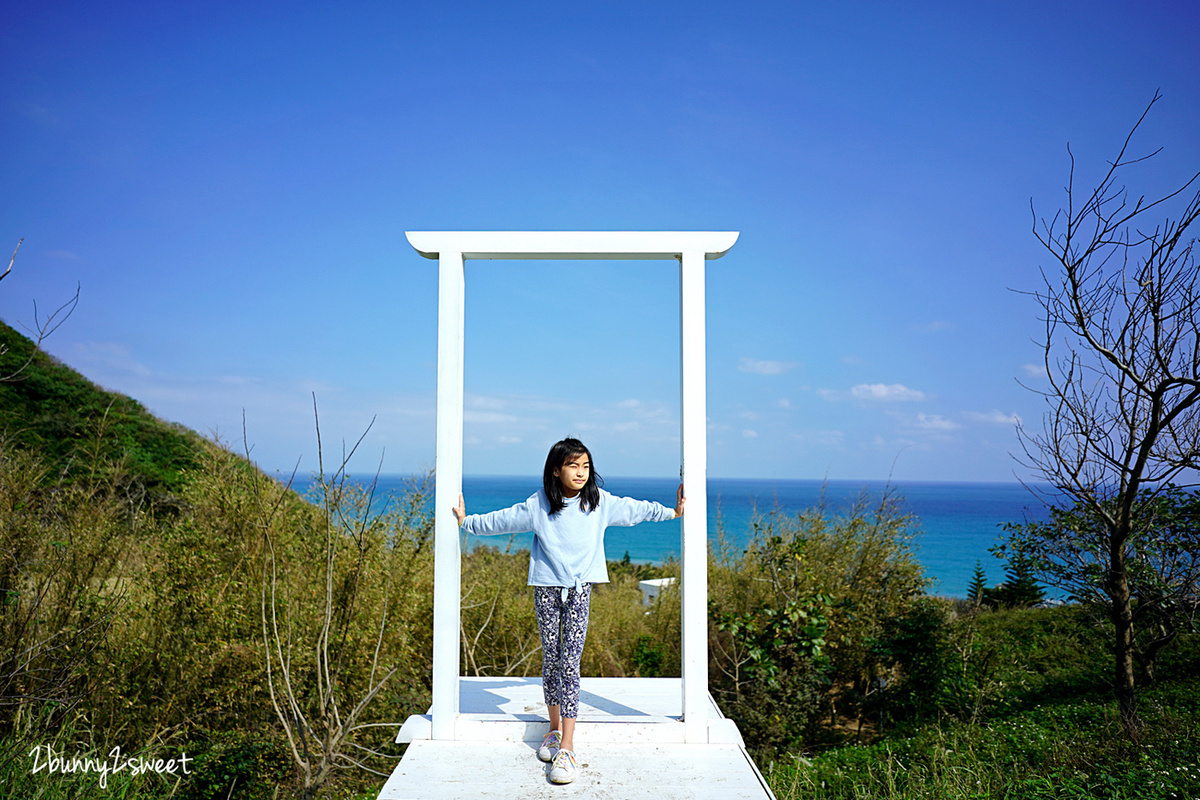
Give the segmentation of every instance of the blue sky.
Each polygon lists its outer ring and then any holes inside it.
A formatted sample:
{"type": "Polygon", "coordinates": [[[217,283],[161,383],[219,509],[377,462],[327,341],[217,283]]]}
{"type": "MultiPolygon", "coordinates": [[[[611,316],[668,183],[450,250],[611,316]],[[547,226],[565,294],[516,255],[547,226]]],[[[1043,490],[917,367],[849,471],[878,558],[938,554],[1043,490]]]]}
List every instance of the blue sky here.
{"type": "MultiPolygon", "coordinates": [[[[317,468],[311,397],[318,398],[328,461],[376,419],[352,470],[406,472],[433,467],[437,267],[407,246],[405,230],[740,230],[739,244],[708,268],[709,474],[724,477],[940,480],[1014,480],[1015,419],[1039,426],[1042,401],[1017,381],[1038,385],[1037,306],[1016,291],[1036,289],[1046,259],[1032,235],[1030,204],[1050,215],[1063,203],[1070,142],[1080,185],[1091,185],[1157,89],[1164,94],[1135,141],[1135,149],[1164,151],[1139,171],[1133,190],[1152,194],[1200,170],[1200,5],[1165,3],[406,3],[4,3],[0,92],[0,246],[25,239],[12,274],[0,284],[0,317],[18,326],[82,288],[79,307],[46,348],[99,384],[135,397],[160,416],[241,446],[243,414],[253,457],[269,471],[317,468]]],[[[590,443],[601,473],[642,477],[678,472],[678,269],[670,262],[467,262],[465,471],[475,474],[537,474],[549,443],[573,433],[590,443]]]]}

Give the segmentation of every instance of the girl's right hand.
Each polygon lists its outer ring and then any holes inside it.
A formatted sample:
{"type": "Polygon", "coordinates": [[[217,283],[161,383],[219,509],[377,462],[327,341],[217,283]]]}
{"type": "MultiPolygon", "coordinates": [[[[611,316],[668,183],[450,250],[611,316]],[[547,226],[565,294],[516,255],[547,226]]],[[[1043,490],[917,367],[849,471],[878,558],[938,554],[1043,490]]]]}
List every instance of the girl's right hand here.
{"type": "Polygon", "coordinates": [[[463,495],[460,493],[458,500],[458,505],[452,509],[458,524],[460,527],[462,525],[466,515],[465,508],[465,503],[463,495]]]}

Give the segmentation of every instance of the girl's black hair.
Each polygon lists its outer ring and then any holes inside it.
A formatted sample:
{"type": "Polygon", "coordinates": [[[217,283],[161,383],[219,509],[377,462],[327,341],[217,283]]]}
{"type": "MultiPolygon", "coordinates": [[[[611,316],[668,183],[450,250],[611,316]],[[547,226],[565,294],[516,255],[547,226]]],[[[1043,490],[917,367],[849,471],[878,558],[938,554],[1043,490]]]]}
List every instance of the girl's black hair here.
{"type": "Polygon", "coordinates": [[[550,504],[550,516],[557,514],[566,506],[560,480],[554,473],[556,469],[560,469],[572,456],[586,455],[591,466],[588,480],[580,492],[580,509],[586,513],[598,508],[600,498],[599,489],[603,485],[603,481],[595,469],[594,461],[589,450],[580,440],[568,437],[553,445],[548,453],[543,473],[543,487],[550,504]]]}

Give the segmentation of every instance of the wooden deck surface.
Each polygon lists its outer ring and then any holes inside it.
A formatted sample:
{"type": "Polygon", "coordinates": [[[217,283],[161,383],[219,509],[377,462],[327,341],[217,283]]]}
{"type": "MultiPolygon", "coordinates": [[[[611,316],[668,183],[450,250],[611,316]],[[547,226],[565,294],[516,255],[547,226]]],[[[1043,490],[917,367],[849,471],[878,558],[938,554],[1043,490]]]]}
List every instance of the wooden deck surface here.
{"type": "Polygon", "coordinates": [[[548,782],[549,766],[536,759],[537,742],[454,742],[425,740],[413,742],[379,796],[380,800],[473,800],[487,798],[515,800],[579,797],[619,800],[765,800],[772,796],[742,748],[736,745],[577,743],[578,779],[572,784],[558,785],[548,782]]]}
{"type": "Polygon", "coordinates": [[[569,797],[674,800],[774,800],[764,780],[746,753],[735,725],[711,703],[710,742],[683,744],[681,684],[678,678],[584,678],[581,682],[581,708],[575,736],[579,775],[574,784],[556,785],[548,781],[549,766],[537,760],[536,750],[548,727],[539,678],[462,678],[460,682],[460,711],[454,740],[430,740],[428,715],[410,717],[397,740],[411,742],[404,757],[380,792],[379,800],[474,800],[478,798],[546,798],[569,797]]]}

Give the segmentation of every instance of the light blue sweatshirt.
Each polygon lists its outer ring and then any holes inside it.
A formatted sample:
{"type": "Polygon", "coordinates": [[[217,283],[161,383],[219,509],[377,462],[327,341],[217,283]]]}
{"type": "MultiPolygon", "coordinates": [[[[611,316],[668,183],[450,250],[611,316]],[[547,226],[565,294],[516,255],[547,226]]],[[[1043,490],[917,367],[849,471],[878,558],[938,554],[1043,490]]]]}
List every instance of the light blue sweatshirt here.
{"type": "Polygon", "coordinates": [[[565,499],[566,506],[554,517],[549,516],[550,503],[542,489],[524,502],[506,509],[478,515],[466,515],[461,528],[469,534],[480,536],[508,534],[532,531],[535,535],[531,554],[528,581],[530,586],[579,587],[582,583],[608,583],[603,534],[608,526],[632,526],[644,521],[665,521],[675,518],[674,510],[659,503],[615,496],[601,488],[599,506],[586,514],[579,509],[579,497],[565,499]]]}

